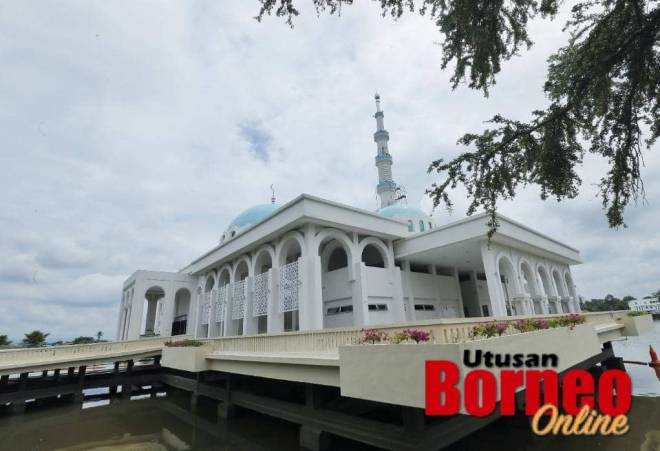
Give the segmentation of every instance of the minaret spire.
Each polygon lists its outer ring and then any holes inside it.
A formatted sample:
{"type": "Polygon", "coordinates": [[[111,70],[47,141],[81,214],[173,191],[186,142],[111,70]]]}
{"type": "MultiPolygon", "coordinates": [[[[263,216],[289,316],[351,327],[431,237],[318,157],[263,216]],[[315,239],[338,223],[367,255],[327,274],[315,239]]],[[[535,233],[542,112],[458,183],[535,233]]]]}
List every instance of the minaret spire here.
{"type": "Polygon", "coordinates": [[[397,186],[392,177],[392,167],[393,161],[388,149],[389,134],[384,127],[384,114],[381,108],[380,96],[377,92],[375,96],[376,110],[375,117],[377,125],[377,129],[374,135],[374,140],[377,145],[377,154],[375,158],[375,164],[378,169],[379,181],[376,189],[381,201],[381,209],[397,202],[397,197],[396,192],[397,186]]]}

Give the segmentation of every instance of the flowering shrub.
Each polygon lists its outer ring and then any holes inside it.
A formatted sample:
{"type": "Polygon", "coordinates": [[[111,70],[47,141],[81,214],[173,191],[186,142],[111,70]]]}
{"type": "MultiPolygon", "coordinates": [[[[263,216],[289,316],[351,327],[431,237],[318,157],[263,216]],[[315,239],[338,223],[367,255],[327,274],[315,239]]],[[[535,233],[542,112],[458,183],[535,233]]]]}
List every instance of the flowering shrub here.
{"type": "Polygon", "coordinates": [[[363,336],[360,341],[362,343],[368,343],[370,344],[386,342],[388,338],[388,334],[382,331],[374,329],[362,329],[363,336]]]}
{"type": "Polygon", "coordinates": [[[490,338],[496,336],[494,335],[501,336],[508,328],[510,323],[504,322],[486,322],[478,325],[474,327],[471,333],[472,337],[483,336],[490,338]]]}
{"type": "Polygon", "coordinates": [[[516,320],[512,325],[512,327],[520,332],[529,332],[537,330],[539,328],[537,324],[534,320],[526,319],[516,320]]]}
{"type": "Polygon", "coordinates": [[[204,342],[197,340],[183,339],[185,340],[173,341],[168,341],[163,344],[167,347],[198,347],[203,346],[204,342]]]}
{"type": "Polygon", "coordinates": [[[549,319],[522,319],[511,322],[492,322],[484,323],[474,326],[471,332],[471,338],[482,337],[490,338],[496,336],[501,336],[511,326],[517,331],[522,333],[559,327],[568,327],[571,329],[577,325],[586,322],[586,318],[584,315],[572,314],[549,319]]]}
{"type": "Polygon", "coordinates": [[[537,319],[532,321],[537,330],[542,330],[550,328],[550,325],[548,320],[542,319],[537,319]]]}
{"type": "Polygon", "coordinates": [[[409,340],[410,338],[409,334],[405,331],[394,332],[390,337],[390,342],[394,344],[398,344],[403,343],[409,340]]]}
{"type": "Polygon", "coordinates": [[[584,315],[572,314],[562,316],[558,318],[558,323],[561,328],[567,326],[571,328],[571,329],[578,324],[582,324],[586,322],[586,318],[584,315]]]}
{"type": "Polygon", "coordinates": [[[411,340],[415,341],[415,343],[426,342],[430,340],[432,334],[430,331],[426,331],[418,329],[407,329],[402,332],[407,334],[411,340]]]}
{"type": "Polygon", "coordinates": [[[362,338],[360,339],[360,343],[365,344],[386,343],[397,344],[409,342],[422,343],[430,341],[433,332],[416,329],[407,329],[390,334],[376,329],[362,329],[362,338]]]}

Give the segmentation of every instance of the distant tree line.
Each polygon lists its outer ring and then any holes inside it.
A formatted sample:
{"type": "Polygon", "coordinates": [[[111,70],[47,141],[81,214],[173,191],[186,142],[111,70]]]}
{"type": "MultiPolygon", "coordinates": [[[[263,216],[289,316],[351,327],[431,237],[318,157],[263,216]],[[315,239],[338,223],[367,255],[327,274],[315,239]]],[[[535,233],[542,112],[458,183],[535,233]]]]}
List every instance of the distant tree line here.
{"type": "MultiPolygon", "coordinates": [[[[603,299],[592,299],[588,301],[581,302],[582,310],[595,312],[596,311],[623,310],[629,310],[630,308],[628,304],[631,301],[636,300],[636,298],[632,296],[625,296],[620,299],[608,293],[603,299]]],[[[660,289],[659,289],[649,295],[643,297],[643,299],[656,299],[660,301],[660,289]]]]}
{"type": "MultiPolygon", "coordinates": [[[[51,334],[38,330],[34,330],[34,331],[24,334],[24,337],[17,347],[41,347],[51,345],[78,344],[88,344],[106,341],[102,339],[103,335],[102,331],[97,332],[96,337],[88,336],[80,336],[70,341],[65,342],[61,340],[50,343],[47,342],[47,337],[51,334]]],[[[7,347],[12,345],[12,341],[8,339],[8,335],[0,335],[0,347],[7,347]]]]}
{"type": "Polygon", "coordinates": [[[595,312],[599,311],[622,310],[629,310],[630,308],[628,302],[637,299],[632,296],[625,296],[621,299],[616,297],[611,294],[607,294],[603,299],[591,299],[590,301],[586,301],[581,304],[582,310],[585,311],[595,312]]]}

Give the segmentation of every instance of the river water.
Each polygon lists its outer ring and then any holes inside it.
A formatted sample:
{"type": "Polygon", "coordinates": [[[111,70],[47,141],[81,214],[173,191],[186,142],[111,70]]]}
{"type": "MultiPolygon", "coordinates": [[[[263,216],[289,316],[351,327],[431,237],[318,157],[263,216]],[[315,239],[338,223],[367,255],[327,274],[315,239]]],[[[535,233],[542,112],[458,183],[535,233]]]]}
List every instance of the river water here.
{"type": "MultiPolygon", "coordinates": [[[[34,410],[25,414],[0,417],[0,450],[15,451],[67,450],[122,451],[282,450],[298,450],[297,426],[276,419],[247,412],[225,422],[216,420],[212,407],[201,404],[198,414],[191,414],[187,408],[187,399],[173,396],[119,402],[99,401],[85,403],[82,408],[71,404],[34,410]]],[[[660,451],[660,383],[651,368],[632,365],[626,365],[633,381],[634,398],[629,417],[630,431],[622,437],[538,437],[531,432],[528,422],[522,418],[503,418],[448,448],[451,451],[470,451],[481,450],[504,451],[526,450],[533,451],[590,451],[594,449],[608,451],[660,451]]],[[[615,343],[615,354],[627,360],[648,361],[648,345],[653,344],[660,352],[660,322],[656,321],[654,331],[639,337],[632,337],[615,343]]],[[[371,448],[339,439],[333,442],[333,450],[366,450],[371,448]]]]}

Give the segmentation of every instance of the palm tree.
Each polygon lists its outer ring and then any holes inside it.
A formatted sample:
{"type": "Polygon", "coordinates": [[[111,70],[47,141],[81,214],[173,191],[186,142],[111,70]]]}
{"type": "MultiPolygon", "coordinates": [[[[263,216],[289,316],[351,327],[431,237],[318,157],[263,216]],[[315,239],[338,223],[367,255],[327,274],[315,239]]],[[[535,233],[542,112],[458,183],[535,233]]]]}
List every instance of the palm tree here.
{"type": "Polygon", "coordinates": [[[23,345],[27,347],[38,347],[46,345],[46,338],[51,334],[36,330],[32,331],[32,332],[25,334],[25,338],[22,341],[23,345]]]}
{"type": "Polygon", "coordinates": [[[12,342],[9,340],[7,335],[0,335],[0,346],[9,346],[12,342]]]}
{"type": "Polygon", "coordinates": [[[96,335],[96,341],[99,342],[101,341],[103,335],[102,331],[98,331],[96,335]]]}

